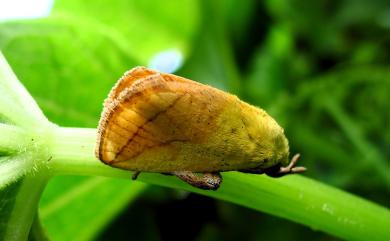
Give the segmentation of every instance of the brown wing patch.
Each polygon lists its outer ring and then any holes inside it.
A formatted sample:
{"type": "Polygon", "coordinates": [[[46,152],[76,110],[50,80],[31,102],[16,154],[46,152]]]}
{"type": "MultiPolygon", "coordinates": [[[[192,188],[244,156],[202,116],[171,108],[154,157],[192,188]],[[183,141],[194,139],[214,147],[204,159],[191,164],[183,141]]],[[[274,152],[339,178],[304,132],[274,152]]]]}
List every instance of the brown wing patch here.
{"type": "Polygon", "coordinates": [[[146,68],[141,66],[137,66],[130,70],[125,73],[119,80],[112,89],[108,97],[105,101],[105,106],[107,106],[113,101],[118,98],[120,94],[125,88],[129,88],[132,84],[138,80],[157,73],[157,72],[146,68]]]}
{"type": "Polygon", "coordinates": [[[160,73],[142,68],[136,68],[123,77],[112,91],[104,109],[99,123],[96,156],[102,161],[110,165],[132,170],[146,169],[150,171],[174,169],[181,166],[198,165],[198,161],[184,164],[180,162],[183,158],[192,159],[187,156],[181,156],[189,152],[189,144],[196,147],[207,143],[207,139],[216,129],[218,124],[217,120],[220,112],[229,103],[224,95],[218,90],[175,75],[160,73]]]}
{"type": "Polygon", "coordinates": [[[134,81],[130,88],[123,88],[123,91],[107,106],[102,116],[99,126],[98,146],[97,155],[104,162],[109,163],[128,160],[141,153],[147,148],[160,145],[167,141],[171,138],[161,125],[169,126],[170,121],[166,114],[180,99],[185,93],[172,91],[160,74],[153,74],[144,78],[134,81]]]}

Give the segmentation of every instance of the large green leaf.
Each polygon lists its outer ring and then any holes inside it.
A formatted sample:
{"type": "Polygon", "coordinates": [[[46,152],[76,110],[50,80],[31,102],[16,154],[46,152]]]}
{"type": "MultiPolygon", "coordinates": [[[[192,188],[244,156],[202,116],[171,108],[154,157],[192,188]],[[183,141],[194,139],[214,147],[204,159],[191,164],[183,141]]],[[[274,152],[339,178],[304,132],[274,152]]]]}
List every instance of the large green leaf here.
{"type": "Polygon", "coordinates": [[[125,204],[137,197],[141,191],[146,188],[146,184],[139,182],[131,182],[130,180],[110,179],[98,177],[89,178],[73,177],[58,177],[51,181],[45,191],[41,204],[40,214],[49,233],[52,238],[57,241],[66,240],[90,240],[96,237],[111,220],[126,206],[125,204]],[[62,190],[61,194],[57,190],[62,190]]]}
{"type": "MultiPolygon", "coordinates": [[[[56,124],[67,126],[83,126],[96,127],[100,114],[103,100],[114,83],[126,70],[140,64],[147,65],[153,56],[164,50],[175,49],[185,56],[190,51],[191,41],[197,27],[198,17],[197,2],[189,0],[172,2],[158,1],[117,1],[113,3],[106,1],[57,1],[52,16],[46,19],[4,23],[0,25],[0,48],[4,53],[19,78],[37,101],[47,117],[56,124]]],[[[90,240],[132,199],[136,197],[146,186],[141,183],[94,178],[56,177],[49,184],[49,188],[45,191],[41,205],[44,226],[48,227],[49,235],[57,240],[90,240]],[[91,227],[86,230],[79,227],[91,227]]],[[[3,193],[12,200],[12,187],[9,192],[3,193]]]]}
{"type": "Polygon", "coordinates": [[[55,3],[53,11],[53,16],[78,25],[85,25],[107,34],[107,35],[120,41],[124,50],[141,64],[146,65],[155,54],[161,51],[172,49],[176,49],[180,51],[186,56],[188,52],[189,42],[194,36],[199,20],[199,9],[198,2],[193,0],[155,1],[120,0],[113,3],[102,0],[93,1],[93,0],[82,1],[72,0],[60,0],[55,3]]]}
{"type": "Polygon", "coordinates": [[[47,20],[29,23],[10,23],[2,26],[3,36],[0,43],[4,53],[20,79],[37,101],[39,105],[52,122],[62,125],[70,125],[95,127],[101,112],[101,104],[111,87],[124,71],[138,63],[121,50],[116,42],[101,34],[86,29],[81,29],[63,22],[47,20]],[[17,32],[10,36],[5,34],[10,31],[17,32]]]}

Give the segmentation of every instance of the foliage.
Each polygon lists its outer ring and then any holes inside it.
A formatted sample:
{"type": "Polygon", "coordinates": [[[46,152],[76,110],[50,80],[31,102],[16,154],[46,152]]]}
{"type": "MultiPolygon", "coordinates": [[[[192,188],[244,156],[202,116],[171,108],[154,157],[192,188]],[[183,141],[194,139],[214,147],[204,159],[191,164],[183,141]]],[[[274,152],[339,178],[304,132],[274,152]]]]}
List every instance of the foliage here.
{"type": "MultiPolygon", "coordinates": [[[[168,50],[178,50],[185,59],[177,74],[227,90],[254,104],[263,107],[284,126],[293,151],[302,153],[302,163],[310,170],[304,175],[390,207],[389,129],[390,77],[389,67],[390,7],[387,1],[307,1],[285,0],[260,2],[252,0],[204,1],[91,1],[57,0],[49,18],[0,23],[0,48],[16,74],[38,105],[16,80],[8,70],[0,71],[0,134],[0,216],[0,240],[14,230],[24,230],[20,235],[27,235],[30,226],[34,222],[31,239],[44,238],[46,234],[35,217],[36,204],[40,198],[40,214],[43,225],[52,240],[104,240],[108,238],[118,240],[142,240],[171,239],[176,235],[192,234],[187,239],[198,240],[276,239],[284,240],[311,239],[336,240],[333,236],[315,230],[322,230],[342,238],[355,239],[367,237],[381,239],[381,234],[389,236],[383,228],[389,223],[389,210],[340,191],[302,177],[276,179],[246,174],[226,173],[222,190],[214,193],[195,190],[170,178],[159,175],[141,175],[139,182],[99,177],[59,176],[51,177],[53,170],[44,170],[46,161],[52,161],[51,150],[57,150],[55,158],[62,155],[79,160],[89,159],[78,155],[80,145],[93,145],[93,130],[75,130],[68,147],[65,134],[51,131],[57,128],[43,117],[61,126],[95,127],[100,115],[102,101],[115,81],[128,69],[136,65],[147,65],[158,53],[168,50]],[[305,224],[312,223],[312,230],[293,223],[222,201],[218,198],[305,224]],[[356,220],[365,225],[358,234],[349,233],[356,220]],[[164,224],[167,213],[179,220],[170,226],[164,224]],[[209,199],[185,192],[181,189],[216,197],[209,199]],[[353,211],[356,215],[353,220],[348,218],[353,211]],[[50,139],[64,136],[64,141],[50,139]],[[166,190],[158,185],[176,188],[166,190]],[[24,206],[24,200],[29,200],[30,205],[24,206]],[[300,201],[299,194],[307,195],[300,201]]],[[[127,173],[97,169],[83,170],[70,167],[68,173],[128,177],[127,173]]]]}

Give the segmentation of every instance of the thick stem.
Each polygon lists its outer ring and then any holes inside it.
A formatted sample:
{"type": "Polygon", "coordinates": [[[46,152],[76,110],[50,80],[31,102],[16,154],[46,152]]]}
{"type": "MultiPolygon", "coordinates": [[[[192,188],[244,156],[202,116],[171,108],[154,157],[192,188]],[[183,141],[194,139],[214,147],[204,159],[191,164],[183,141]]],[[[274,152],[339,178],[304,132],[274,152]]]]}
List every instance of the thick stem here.
{"type": "MultiPolygon", "coordinates": [[[[294,175],[281,178],[272,178],[261,175],[255,175],[232,172],[222,174],[224,179],[221,188],[216,191],[205,191],[191,187],[175,178],[158,174],[146,173],[141,174],[139,180],[158,185],[183,189],[224,200],[298,222],[314,229],[323,231],[348,240],[390,240],[390,233],[388,229],[390,225],[390,210],[345,192],[299,175],[294,175]]],[[[101,163],[94,155],[95,137],[96,133],[94,129],[66,128],[59,128],[54,134],[52,150],[53,157],[49,163],[49,167],[53,174],[66,174],[97,175],[130,179],[132,173],[109,167],[101,163]]]]}
{"type": "Polygon", "coordinates": [[[54,128],[52,140],[53,145],[52,148],[52,156],[48,162],[49,170],[54,174],[91,175],[128,178],[133,175],[127,171],[112,168],[104,164],[97,159],[94,154],[94,150],[96,141],[96,129],[82,128],[54,128]]]}

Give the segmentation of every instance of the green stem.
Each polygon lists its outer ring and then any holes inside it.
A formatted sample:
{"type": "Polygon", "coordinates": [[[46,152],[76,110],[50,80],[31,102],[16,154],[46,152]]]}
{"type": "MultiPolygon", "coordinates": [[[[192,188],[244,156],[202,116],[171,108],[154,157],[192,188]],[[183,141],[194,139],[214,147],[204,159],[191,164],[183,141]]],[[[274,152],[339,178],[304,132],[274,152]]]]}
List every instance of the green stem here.
{"type": "Polygon", "coordinates": [[[33,98],[19,81],[9,65],[1,52],[0,53],[0,119],[0,123],[2,118],[6,118],[4,121],[19,125],[20,126],[28,128],[31,128],[35,126],[42,126],[42,123],[48,123],[47,118],[43,114],[39,107],[33,98]]]}
{"type": "Polygon", "coordinates": [[[50,240],[41,222],[38,214],[36,214],[32,225],[31,230],[29,234],[29,238],[28,241],[50,241],[50,240]]]}
{"type": "Polygon", "coordinates": [[[53,174],[89,175],[121,177],[126,178],[132,177],[130,172],[112,168],[104,164],[95,158],[94,151],[96,139],[96,129],[82,128],[65,128],[55,128],[53,133],[52,148],[52,158],[47,165],[53,174]]]}
{"type": "MultiPolygon", "coordinates": [[[[388,209],[371,202],[337,189],[299,175],[294,175],[276,179],[261,175],[253,175],[234,172],[223,173],[224,182],[218,191],[206,191],[194,188],[173,177],[150,173],[144,173],[140,175],[139,180],[149,183],[169,187],[183,189],[224,200],[261,211],[297,222],[318,230],[323,231],[348,240],[390,240],[390,233],[388,229],[390,225],[390,213],[388,209]]],[[[92,129],[68,128],[60,128],[54,132],[52,150],[53,157],[49,163],[52,174],[70,174],[93,175],[124,178],[131,178],[130,172],[109,167],[97,160],[94,153],[96,130],[92,129]]]]}
{"type": "Polygon", "coordinates": [[[28,138],[26,138],[26,132],[22,129],[16,126],[5,124],[0,123],[0,137],[4,137],[0,139],[0,155],[9,155],[14,154],[18,152],[24,147],[28,145],[28,138]]]}
{"type": "Polygon", "coordinates": [[[30,175],[32,176],[26,176],[21,182],[19,189],[15,198],[14,204],[11,212],[11,216],[7,220],[7,227],[6,232],[4,236],[4,240],[11,241],[16,241],[27,240],[33,220],[35,216],[41,194],[47,181],[46,178],[30,175]]]}

